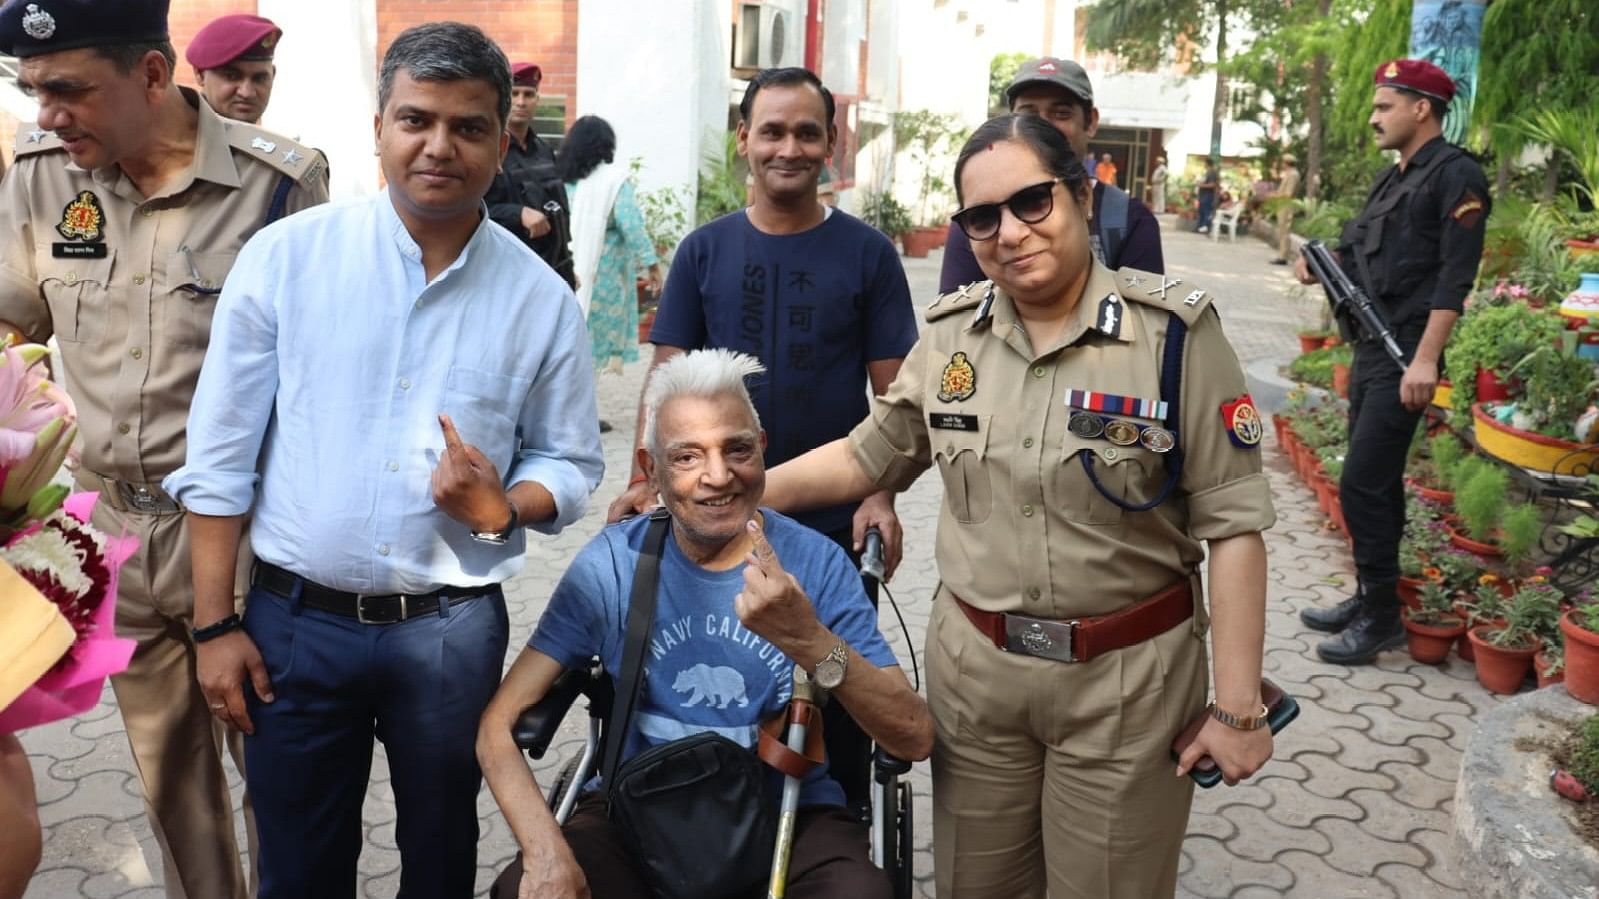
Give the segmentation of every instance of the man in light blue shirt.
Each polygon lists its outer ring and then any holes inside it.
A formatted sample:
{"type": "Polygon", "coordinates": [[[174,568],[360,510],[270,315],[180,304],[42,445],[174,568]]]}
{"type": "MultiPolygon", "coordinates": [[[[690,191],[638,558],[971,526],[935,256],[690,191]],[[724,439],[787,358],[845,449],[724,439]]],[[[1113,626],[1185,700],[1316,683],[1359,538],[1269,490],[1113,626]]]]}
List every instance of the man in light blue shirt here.
{"type": "Polygon", "coordinates": [[[411,29],[394,40],[381,67],[376,139],[388,190],[264,229],[244,247],[225,286],[190,419],[188,462],[163,483],[189,512],[194,563],[199,682],[215,715],[246,731],[246,771],[260,829],[260,897],[354,896],[373,736],[386,745],[397,809],[402,897],[468,897],[475,878],[479,773],[473,750],[477,718],[498,683],[509,631],[499,584],[523,565],[523,526],[553,534],[580,517],[603,472],[586,332],[576,301],[563,281],[528,249],[488,218],[482,199],[506,150],[510,79],[505,55],[475,27],[443,22],[411,29]],[[231,574],[247,514],[258,564],[243,622],[232,613],[231,574]]]}

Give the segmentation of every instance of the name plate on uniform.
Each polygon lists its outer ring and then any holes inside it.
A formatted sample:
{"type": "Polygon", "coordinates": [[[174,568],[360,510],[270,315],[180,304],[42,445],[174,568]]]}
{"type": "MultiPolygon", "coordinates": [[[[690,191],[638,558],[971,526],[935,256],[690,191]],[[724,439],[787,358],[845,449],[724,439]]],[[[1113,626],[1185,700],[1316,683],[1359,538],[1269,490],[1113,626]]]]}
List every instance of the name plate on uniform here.
{"type": "Polygon", "coordinates": [[[106,258],[108,254],[108,247],[103,243],[73,243],[53,242],[52,247],[52,258],[106,258]]]}
{"type": "Polygon", "coordinates": [[[974,432],[980,430],[977,415],[945,413],[929,413],[929,427],[936,429],[967,431],[974,432]]]}

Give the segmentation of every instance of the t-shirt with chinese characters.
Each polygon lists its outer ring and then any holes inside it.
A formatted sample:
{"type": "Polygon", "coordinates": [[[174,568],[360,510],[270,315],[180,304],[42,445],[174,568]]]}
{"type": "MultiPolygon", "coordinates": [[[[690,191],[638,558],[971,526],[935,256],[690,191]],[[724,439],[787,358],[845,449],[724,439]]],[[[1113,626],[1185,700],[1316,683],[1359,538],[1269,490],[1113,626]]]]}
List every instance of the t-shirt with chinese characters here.
{"type": "MultiPolygon", "coordinates": [[[[903,358],[917,339],[916,316],[904,270],[892,242],[874,227],[835,209],[819,225],[795,235],[768,235],[756,229],[742,210],[718,218],[688,235],[676,251],[650,337],[652,343],[686,349],[727,348],[758,357],[768,370],[750,384],[751,396],[768,439],[765,461],[769,468],[849,433],[867,414],[868,362],[903,358]]],[[[845,505],[796,515],[798,521],[827,534],[849,526],[855,506],[845,505]]]]}
{"type": "MultiPolygon", "coordinates": [[[[622,755],[622,762],[648,748],[704,732],[714,732],[753,750],[761,722],[783,710],[792,695],[794,661],[742,624],[734,610],[734,598],[743,588],[743,564],[726,571],[708,571],[689,560],[669,536],[662,554],[654,620],[644,658],[644,680],[622,755]]],[[[641,516],[605,528],[578,553],[556,588],[528,644],[570,669],[597,655],[612,678],[620,676],[632,584],[649,519],[641,516]]],[[[819,621],[874,666],[887,667],[899,664],[877,628],[876,611],[866,597],[860,577],[840,547],[823,536],[770,509],[763,509],[765,534],[785,570],[794,576],[813,604],[819,621]]],[[[811,771],[802,785],[800,805],[843,805],[843,789],[828,776],[825,764],[811,771]]],[[[775,798],[782,775],[767,768],[775,798]]]]}

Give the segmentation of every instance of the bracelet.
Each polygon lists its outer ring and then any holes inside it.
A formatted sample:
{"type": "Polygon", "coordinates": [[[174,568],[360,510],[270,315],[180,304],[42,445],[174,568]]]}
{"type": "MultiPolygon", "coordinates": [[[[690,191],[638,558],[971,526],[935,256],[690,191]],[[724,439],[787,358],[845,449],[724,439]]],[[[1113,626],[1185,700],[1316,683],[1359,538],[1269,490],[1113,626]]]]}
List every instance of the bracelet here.
{"type": "Polygon", "coordinates": [[[1259,729],[1267,724],[1269,717],[1269,710],[1263,703],[1257,715],[1253,717],[1247,717],[1233,714],[1220,708],[1214,701],[1207,705],[1211,716],[1226,726],[1239,730],[1250,731],[1259,729]]]}
{"type": "Polygon", "coordinates": [[[238,614],[230,614],[230,615],[210,625],[192,630],[191,635],[195,643],[203,643],[221,636],[242,627],[242,620],[238,614]]]}
{"type": "Polygon", "coordinates": [[[646,475],[640,474],[632,477],[629,481],[627,487],[630,488],[638,484],[647,482],[649,479],[646,475]]]}

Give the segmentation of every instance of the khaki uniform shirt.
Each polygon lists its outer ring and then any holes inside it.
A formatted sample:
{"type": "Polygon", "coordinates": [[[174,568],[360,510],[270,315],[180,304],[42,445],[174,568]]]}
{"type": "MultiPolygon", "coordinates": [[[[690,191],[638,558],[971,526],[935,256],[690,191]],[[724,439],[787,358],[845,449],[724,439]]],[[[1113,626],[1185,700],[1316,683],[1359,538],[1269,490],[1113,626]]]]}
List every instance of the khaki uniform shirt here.
{"type": "Polygon", "coordinates": [[[18,128],[15,164],[0,186],[0,316],[38,343],[56,335],[79,418],[83,468],[117,480],[151,484],[183,464],[188,410],[204,356],[218,294],[242,244],[264,224],[276,190],[285,177],[291,180],[283,215],[327,200],[327,162],[320,152],[258,127],[221,118],[186,87],[182,93],[199,115],[193,167],[154,197],[144,197],[116,165],[89,172],[72,163],[54,135],[29,124],[18,128]]]}
{"type": "MultiPolygon", "coordinates": [[[[1211,293],[1186,283],[1161,293],[1162,276],[1129,269],[1114,272],[1096,264],[1083,295],[1057,345],[1035,353],[1008,296],[996,289],[987,304],[988,281],[942,297],[927,310],[928,324],[890,389],[849,437],[855,457],[879,487],[903,490],[936,461],[946,488],[935,547],[941,578],[946,587],[977,608],[1052,618],[1099,615],[1124,607],[1196,572],[1204,551],[1200,541],[1265,530],[1275,519],[1259,453],[1261,420],[1233,403],[1246,395],[1243,372],[1210,304],[1211,293]],[[1140,445],[1125,446],[1068,432],[1067,392],[1076,388],[1147,400],[1160,399],[1160,371],[1169,311],[1189,323],[1176,439],[1184,457],[1180,480],[1168,499],[1150,511],[1124,511],[1091,484],[1080,457],[1090,455],[1102,486],[1131,504],[1157,497],[1168,476],[1166,457],[1140,445]]],[[[1111,415],[1137,424],[1160,425],[1154,416],[1111,415]]]]}

